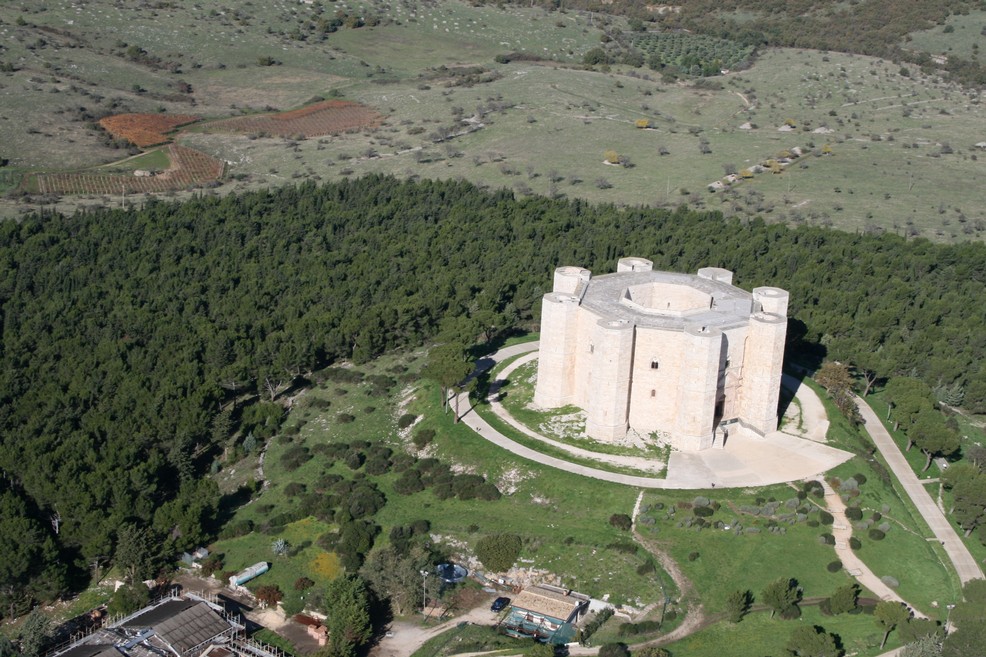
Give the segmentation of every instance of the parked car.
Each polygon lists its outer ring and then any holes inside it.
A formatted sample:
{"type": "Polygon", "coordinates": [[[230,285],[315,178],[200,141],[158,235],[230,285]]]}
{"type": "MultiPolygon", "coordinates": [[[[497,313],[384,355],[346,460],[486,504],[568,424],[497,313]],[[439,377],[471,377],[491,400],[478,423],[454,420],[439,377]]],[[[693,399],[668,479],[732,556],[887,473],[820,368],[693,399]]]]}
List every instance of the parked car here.
{"type": "Polygon", "coordinates": [[[510,602],[510,598],[504,597],[499,597],[495,599],[491,606],[491,611],[498,612],[504,609],[510,602]]]}

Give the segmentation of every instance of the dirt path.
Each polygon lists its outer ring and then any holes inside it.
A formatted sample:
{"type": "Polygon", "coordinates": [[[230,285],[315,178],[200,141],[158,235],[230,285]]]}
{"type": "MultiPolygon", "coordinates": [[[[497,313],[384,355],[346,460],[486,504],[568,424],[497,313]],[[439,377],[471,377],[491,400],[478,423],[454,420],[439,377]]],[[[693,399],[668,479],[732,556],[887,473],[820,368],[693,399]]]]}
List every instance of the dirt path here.
{"type": "Polygon", "coordinates": [[[486,601],[481,605],[472,609],[466,613],[434,626],[423,627],[416,621],[394,621],[391,625],[389,631],[390,636],[384,636],[377,645],[373,647],[369,653],[370,657],[408,657],[428,640],[464,622],[480,625],[495,625],[498,615],[490,610],[486,601]]]}
{"type": "Polygon", "coordinates": [[[843,564],[844,569],[862,585],[883,600],[900,602],[912,610],[915,616],[920,618],[928,617],[905,600],[878,577],[872,571],[855,553],[850,547],[849,543],[853,533],[853,528],[845,513],[847,507],[839,494],[833,490],[829,484],[822,479],[822,484],[825,494],[824,498],[828,511],[833,517],[832,533],[835,539],[835,550],[843,564]]]}

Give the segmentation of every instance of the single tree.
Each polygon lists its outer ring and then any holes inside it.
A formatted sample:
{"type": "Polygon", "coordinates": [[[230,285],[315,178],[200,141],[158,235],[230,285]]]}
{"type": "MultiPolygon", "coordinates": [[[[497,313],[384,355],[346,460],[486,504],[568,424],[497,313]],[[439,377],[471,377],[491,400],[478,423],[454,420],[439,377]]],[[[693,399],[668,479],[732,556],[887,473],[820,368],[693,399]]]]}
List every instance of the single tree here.
{"type": "Polygon", "coordinates": [[[150,601],[150,591],[147,586],[140,582],[134,584],[121,586],[114,594],[108,606],[108,612],[112,615],[125,615],[130,614],[138,610],[147,605],[150,601]]]}
{"type": "Polygon", "coordinates": [[[833,636],[825,631],[821,626],[801,625],[794,630],[786,645],[786,651],[792,657],[838,657],[841,653],[833,636]]]}
{"type": "Polygon", "coordinates": [[[50,637],[51,621],[37,606],[29,614],[21,627],[19,640],[21,652],[24,657],[39,657],[50,637]]]}
{"type": "Polygon", "coordinates": [[[726,601],[726,608],[727,620],[734,623],[740,622],[749,610],[753,601],[753,594],[748,590],[738,590],[728,594],[726,601]]]}
{"type": "MultiPolygon", "coordinates": [[[[971,478],[960,480],[953,488],[954,498],[952,514],[955,520],[965,531],[965,535],[969,536],[977,528],[986,525],[986,473],[971,478]]],[[[945,472],[950,472],[952,468],[945,472]]]]}
{"type": "Polygon", "coordinates": [[[760,595],[760,599],[771,609],[771,618],[778,613],[783,615],[796,607],[800,597],[800,593],[798,589],[796,580],[789,578],[780,578],[767,585],[760,595]]]}
{"type": "MultiPolygon", "coordinates": [[[[442,393],[443,407],[447,414],[450,407],[450,393],[453,387],[461,383],[473,370],[473,366],[466,357],[466,352],[464,344],[452,342],[437,346],[430,350],[427,363],[423,371],[425,376],[438,383],[442,393]]],[[[458,412],[455,413],[455,422],[459,421],[458,412]]]]}
{"type": "Polygon", "coordinates": [[[797,580],[782,577],[770,583],[760,594],[760,598],[770,609],[770,617],[773,618],[775,614],[785,615],[798,606],[798,602],[801,598],[797,580]]]}
{"type": "MultiPolygon", "coordinates": [[[[422,580],[421,571],[430,571],[433,564],[431,552],[422,544],[409,543],[398,548],[394,546],[394,533],[391,532],[391,545],[371,552],[360,571],[365,580],[379,599],[388,601],[395,616],[404,616],[410,613],[422,603],[422,580]]],[[[426,578],[425,583],[435,578],[426,578]]]]}
{"type": "Polygon", "coordinates": [[[859,585],[855,583],[849,583],[838,588],[828,600],[829,608],[832,614],[839,615],[837,614],[847,613],[856,609],[860,590],[859,585]]]}
{"type": "Polygon", "coordinates": [[[151,576],[153,567],[153,553],[152,540],[147,530],[128,523],[122,527],[119,533],[114,558],[115,565],[122,571],[124,581],[131,585],[142,581],[151,576]]]}
{"type": "Polygon", "coordinates": [[[323,650],[323,654],[339,657],[355,657],[372,637],[372,624],[370,614],[371,603],[369,590],[364,580],[356,575],[347,575],[332,580],[327,588],[324,600],[325,624],[329,633],[328,643],[323,650]]]}
{"type": "Polygon", "coordinates": [[[893,601],[881,601],[876,606],[873,613],[874,619],[880,628],[884,631],[884,636],[880,648],[883,648],[892,630],[907,621],[911,614],[909,609],[901,603],[893,601]]]}

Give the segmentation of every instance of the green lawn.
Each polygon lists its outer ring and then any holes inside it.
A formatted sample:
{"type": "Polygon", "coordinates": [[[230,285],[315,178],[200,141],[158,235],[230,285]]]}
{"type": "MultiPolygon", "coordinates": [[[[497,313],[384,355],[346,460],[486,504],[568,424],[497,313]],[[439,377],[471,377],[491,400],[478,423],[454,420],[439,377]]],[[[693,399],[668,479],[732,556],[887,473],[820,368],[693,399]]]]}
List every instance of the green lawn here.
{"type": "MultiPolygon", "coordinates": [[[[785,644],[796,626],[809,623],[822,627],[828,632],[838,635],[847,654],[863,657],[871,657],[882,653],[879,647],[883,633],[878,628],[872,616],[864,613],[856,614],[847,614],[831,617],[823,616],[816,607],[804,607],[801,619],[788,621],[770,618],[769,612],[752,613],[737,624],[721,622],[669,646],[673,654],[688,657],[721,657],[725,655],[738,656],[785,655],[785,644]]],[[[885,651],[895,647],[899,644],[895,632],[890,635],[885,651]]]]}

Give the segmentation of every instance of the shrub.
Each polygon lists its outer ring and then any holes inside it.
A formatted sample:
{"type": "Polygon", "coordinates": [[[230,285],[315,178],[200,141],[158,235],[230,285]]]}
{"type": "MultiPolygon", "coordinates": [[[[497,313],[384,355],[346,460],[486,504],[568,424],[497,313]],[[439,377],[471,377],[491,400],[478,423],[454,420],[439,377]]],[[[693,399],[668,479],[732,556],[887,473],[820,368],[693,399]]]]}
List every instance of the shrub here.
{"type": "Polygon", "coordinates": [[[834,536],[830,533],[822,533],[819,538],[822,543],[828,545],[834,545],[835,541],[834,536]]]}
{"type": "Polygon", "coordinates": [[[714,509],[710,507],[706,506],[701,506],[693,509],[693,513],[695,516],[704,518],[711,517],[714,513],[714,509]]]}
{"type": "Polygon", "coordinates": [[[656,567],[652,561],[649,560],[644,563],[640,564],[636,569],[637,575],[641,576],[645,576],[650,574],[656,572],[656,567]]]}
{"type": "Polygon", "coordinates": [[[843,569],[843,565],[840,560],[836,560],[829,563],[826,567],[829,573],[834,573],[838,572],[843,569]]]}
{"type": "Polygon", "coordinates": [[[365,460],[365,455],[359,451],[349,451],[344,458],[344,463],[352,470],[357,470],[362,466],[365,460]]]}
{"type": "Polygon", "coordinates": [[[581,637],[581,641],[584,645],[587,640],[610,618],[615,614],[613,607],[606,607],[598,612],[593,619],[585,623],[582,630],[581,637]]]}
{"type": "Polygon", "coordinates": [[[637,623],[627,622],[629,623],[623,623],[619,626],[618,633],[620,637],[629,637],[658,631],[662,624],[658,621],[642,621],[637,623]]]}
{"type": "Polygon", "coordinates": [[[308,589],[315,585],[314,581],[307,577],[299,577],[294,583],[294,589],[298,591],[303,591],[308,589]]]}
{"type": "Polygon", "coordinates": [[[885,537],[885,533],[879,529],[875,528],[871,528],[868,533],[869,538],[872,540],[877,541],[883,540],[885,537]]]}
{"type": "Polygon", "coordinates": [[[433,429],[420,429],[414,433],[412,440],[413,444],[419,449],[422,449],[432,442],[436,434],[433,429]]]}
{"type": "Polygon", "coordinates": [[[417,416],[413,414],[405,413],[398,419],[397,425],[399,429],[404,429],[412,425],[416,420],[417,416]]]}
{"type": "Polygon", "coordinates": [[[616,541],[607,545],[606,548],[625,554],[636,554],[639,549],[636,544],[628,541],[616,541]]]}
{"type": "Polygon", "coordinates": [[[609,643],[603,645],[598,652],[599,657],[630,657],[630,653],[626,644],[620,643],[609,643]]]}
{"type": "Polygon", "coordinates": [[[845,514],[847,518],[852,521],[858,521],[862,519],[863,515],[862,511],[859,507],[851,506],[846,508],[845,514]]]}
{"type": "Polygon", "coordinates": [[[866,483],[867,479],[866,476],[860,473],[855,473],[852,478],[855,479],[858,484],[858,485],[862,485],[866,483]]]}
{"type": "Polygon", "coordinates": [[[834,517],[826,511],[823,510],[819,512],[819,522],[823,525],[828,526],[832,525],[834,521],[834,517]]]}
{"type": "Polygon", "coordinates": [[[296,497],[305,493],[306,489],[306,485],[302,483],[295,482],[291,482],[285,486],[284,491],[285,496],[290,497],[296,497]]]}
{"type": "Polygon", "coordinates": [[[626,514],[612,514],[609,519],[609,524],[612,526],[625,531],[629,531],[632,527],[632,520],[630,516],[626,514]]]}
{"type": "Polygon", "coordinates": [[[700,556],[700,552],[694,551],[689,553],[688,558],[689,561],[692,562],[696,561],[700,556]]]}
{"type": "Polygon", "coordinates": [[[487,569],[496,572],[506,571],[511,567],[519,556],[522,544],[521,538],[514,534],[494,534],[485,536],[478,541],[475,548],[476,556],[487,569]]]}
{"type": "Polygon", "coordinates": [[[291,471],[295,470],[312,458],[308,449],[302,446],[295,445],[288,448],[282,455],[280,460],[282,465],[286,470],[291,471]]]}
{"type": "Polygon", "coordinates": [[[862,545],[860,540],[855,537],[851,537],[849,540],[849,547],[853,550],[857,550],[861,549],[862,545]]]}

